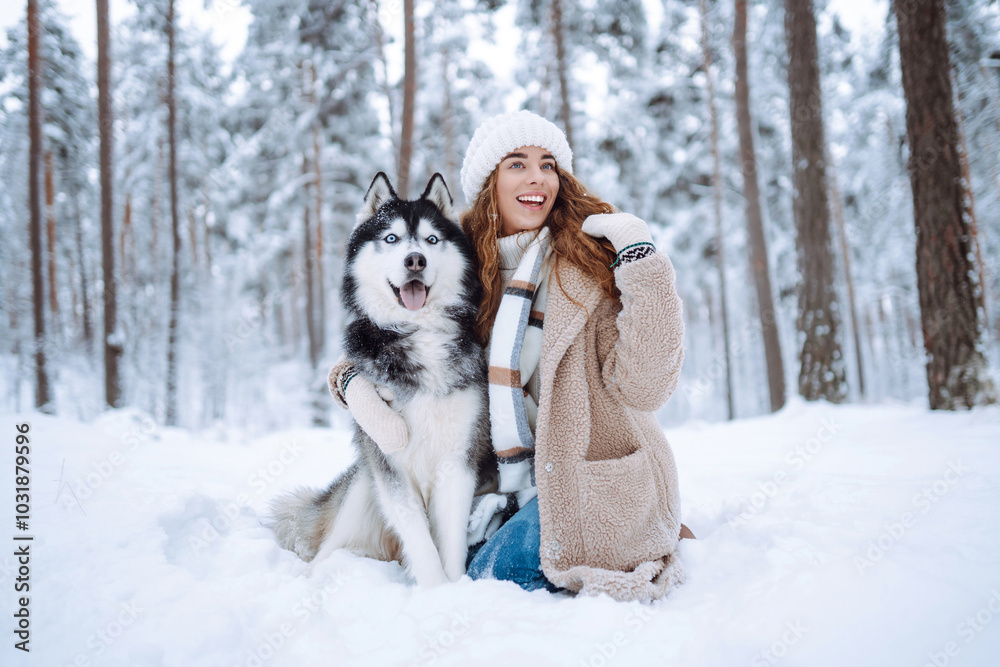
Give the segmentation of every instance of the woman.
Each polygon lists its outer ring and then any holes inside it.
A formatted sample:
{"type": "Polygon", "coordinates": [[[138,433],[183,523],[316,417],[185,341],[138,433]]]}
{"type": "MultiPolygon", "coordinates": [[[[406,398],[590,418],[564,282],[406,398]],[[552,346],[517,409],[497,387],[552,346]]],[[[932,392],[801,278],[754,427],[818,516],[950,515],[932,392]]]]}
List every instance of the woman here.
{"type": "MultiPolygon", "coordinates": [[[[476,249],[485,296],[477,320],[477,333],[489,354],[491,432],[500,470],[499,492],[477,497],[470,520],[470,577],[511,579],[527,590],[564,588],[589,594],[606,593],[619,600],[662,598],[683,576],[676,550],[681,531],[679,495],[673,454],[653,414],[676,388],[683,356],[682,306],[674,287],[674,272],[668,257],[655,251],[646,223],[592,196],[572,175],[572,154],[564,135],[554,124],[528,111],[493,117],[482,124],[471,141],[462,168],[462,187],[471,207],[461,220],[476,249]]],[[[372,409],[378,395],[367,391],[365,399],[351,396],[351,411],[372,409]]]]}

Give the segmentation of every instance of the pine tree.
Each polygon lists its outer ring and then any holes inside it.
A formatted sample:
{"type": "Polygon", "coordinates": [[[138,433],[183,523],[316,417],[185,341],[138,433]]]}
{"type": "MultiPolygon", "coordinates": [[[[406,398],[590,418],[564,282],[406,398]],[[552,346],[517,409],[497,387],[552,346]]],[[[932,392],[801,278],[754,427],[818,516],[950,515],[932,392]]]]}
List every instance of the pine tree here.
{"type": "Polygon", "coordinates": [[[414,137],[414,123],[417,69],[416,54],[416,34],[414,15],[414,0],[403,0],[404,16],[404,65],[402,113],[399,151],[397,188],[400,196],[404,199],[408,197],[414,137]]]}
{"type": "Polygon", "coordinates": [[[28,0],[27,11],[28,39],[29,136],[30,140],[29,165],[29,196],[31,265],[33,296],[35,380],[36,388],[35,406],[42,412],[54,411],[46,366],[46,342],[42,244],[41,239],[42,209],[40,176],[43,147],[42,142],[42,118],[41,93],[43,86],[42,64],[40,51],[41,31],[36,0],[28,0]]]}
{"type": "MultiPolygon", "coordinates": [[[[83,252],[85,224],[95,203],[88,171],[97,160],[96,143],[97,132],[96,101],[92,92],[94,74],[92,70],[87,71],[81,49],[68,28],[68,19],[61,14],[55,4],[45,0],[40,5],[40,16],[44,30],[43,43],[50,56],[45,59],[46,89],[55,94],[60,102],[46,112],[44,129],[51,163],[51,189],[46,195],[54,201],[48,208],[53,227],[50,239],[55,240],[51,264],[55,278],[50,280],[51,299],[74,304],[72,309],[64,309],[63,328],[70,339],[82,339],[85,343],[85,352],[89,352],[92,341],[89,256],[83,252]],[[78,314],[82,316],[82,327],[79,321],[78,314]]],[[[54,317],[53,326],[60,324],[54,317]]]]}
{"type": "Polygon", "coordinates": [[[811,0],[785,0],[785,28],[789,62],[788,68],[795,194],[794,199],[798,269],[800,273],[798,330],[803,343],[800,355],[799,393],[807,400],[825,399],[838,404],[847,398],[844,367],[839,340],[840,317],[833,279],[833,255],[831,250],[830,221],[825,170],[825,145],[819,75],[816,24],[811,0]]]}
{"type": "Polygon", "coordinates": [[[732,358],[729,334],[729,321],[727,305],[726,272],[722,210],[723,189],[720,164],[719,127],[709,34],[707,0],[699,0],[699,11],[701,23],[703,61],[707,85],[710,128],[710,141],[713,166],[712,171],[713,215],[716,232],[716,267],[719,278],[720,292],[721,327],[724,345],[727,414],[730,421],[735,417],[731,363],[732,358]]]}
{"type": "Polygon", "coordinates": [[[330,402],[323,371],[314,369],[311,354],[320,370],[336,358],[340,311],[336,307],[324,310],[321,298],[338,292],[342,248],[353,226],[356,210],[375,171],[391,171],[398,154],[387,137],[399,137],[398,127],[386,130],[371,105],[372,98],[385,93],[376,83],[378,11],[374,3],[327,3],[320,0],[254,1],[247,3],[253,15],[245,48],[234,64],[234,75],[247,83],[221,122],[232,137],[233,148],[209,178],[215,192],[216,220],[211,232],[223,252],[215,264],[220,276],[221,337],[222,349],[217,351],[219,374],[227,379],[227,417],[252,421],[272,419],[274,414],[259,410],[259,394],[271,390],[274,379],[262,370],[290,360],[303,361],[297,387],[307,387],[313,420],[328,419],[330,402]],[[301,223],[308,207],[310,219],[309,250],[301,223]],[[304,89],[303,75],[315,66],[315,79],[304,89]],[[306,305],[308,284],[314,284],[313,308],[306,305]],[[309,317],[315,318],[314,345],[308,338],[309,317]],[[300,211],[292,219],[297,223],[291,228],[288,211],[300,211]]]}
{"type": "Polygon", "coordinates": [[[550,23],[553,43],[555,47],[555,63],[556,73],[559,84],[559,114],[568,143],[571,149],[573,148],[572,113],[571,109],[568,71],[569,67],[568,60],[569,58],[565,42],[565,33],[563,15],[562,0],[550,0],[551,23],[550,23]]]}
{"type": "Polygon", "coordinates": [[[121,407],[121,394],[119,362],[122,352],[122,346],[117,329],[117,297],[113,235],[113,195],[112,184],[113,116],[111,96],[111,78],[110,25],[107,0],[97,0],[98,51],[98,117],[100,141],[101,222],[104,320],[104,341],[105,401],[110,407],[121,407]]]}
{"type": "MultiPolygon", "coordinates": [[[[46,314],[44,351],[50,396],[60,381],[58,370],[76,366],[74,343],[83,339],[85,356],[89,356],[92,333],[90,318],[91,257],[84,252],[85,224],[94,208],[90,169],[95,161],[96,104],[91,91],[93,73],[86,70],[80,48],[67,27],[68,21],[52,0],[38,0],[37,9],[40,37],[38,45],[42,100],[57,100],[41,113],[41,130],[44,158],[44,200],[43,287],[46,291],[43,307],[46,314]]],[[[34,334],[25,325],[33,326],[32,281],[19,278],[30,273],[30,224],[30,206],[25,206],[29,190],[28,164],[30,160],[28,41],[27,17],[6,31],[6,45],[0,49],[0,173],[0,234],[5,240],[0,256],[0,284],[5,285],[0,303],[0,316],[9,322],[0,335],[0,349],[13,353],[21,367],[35,366],[25,355],[35,355],[34,334]]],[[[20,381],[11,376],[11,395],[18,395],[20,381]]],[[[22,380],[27,370],[16,375],[22,380]]]]}
{"type": "MultiPolygon", "coordinates": [[[[439,0],[418,27],[417,60],[421,65],[420,94],[415,117],[415,140],[411,169],[411,182],[424,183],[436,172],[441,172],[456,204],[460,207],[463,196],[460,185],[459,173],[465,149],[473,133],[483,119],[502,110],[501,95],[490,66],[469,48],[478,41],[486,40],[495,29],[493,11],[480,5],[470,9],[463,0],[439,0]]],[[[387,45],[382,44],[383,55],[387,45]]]]}
{"type": "Polygon", "coordinates": [[[736,64],[735,98],[743,179],[743,188],[748,235],[749,256],[757,295],[757,317],[762,332],[767,371],[770,406],[772,412],[779,410],[785,404],[785,378],[771,285],[766,242],[763,225],[758,178],[757,158],[754,146],[750,105],[746,42],[747,21],[745,0],[735,0],[735,24],[733,42],[736,64]]]}
{"type": "Polygon", "coordinates": [[[168,178],[170,193],[170,206],[172,239],[168,336],[167,350],[166,405],[165,424],[175,426],[178,422],[178,346],[180,298],[180,259],[181,245],[179,225],[177,160],[177,108],[175,94],[175,17],[174,10],[175,0],[168,0],[165,26],[168,48],[166,101],[168,116],[168,149],[169,153],[168,178]]]}
{"type": "Polygon", "coordinates": [[[900,60],[907,106],[906,122],[910,151],[909,166],[917,240],[917,271],[930,407],[934,409],[960,409],[996,401],[995,390],[988,375],[982,349],[982,292],[972,246],[970,202],[962,172],[953,102],[944,0],[928,0],[922,3],[894,5],[899,27],[900,60]]]}
{"type": "Polygon", "coordinates": [[[987,0],[946,0],[947,28],[952,66],[956,116],[960,139],[959,144],[964,176],[976,210],[981,215],[973,215],[971,228],[984,297],[984,326],[988,336],[991,322],[994,341],[1000,341],[1000,273],[981,258],[996,256],[1000,249],[1000,216],[987,214],[1000,206],[1000,165],[995,157],[996,147],[1000,141],[1000,78],[995,73],[1000,70],[1000,13],[996,4],[987,0]]]}

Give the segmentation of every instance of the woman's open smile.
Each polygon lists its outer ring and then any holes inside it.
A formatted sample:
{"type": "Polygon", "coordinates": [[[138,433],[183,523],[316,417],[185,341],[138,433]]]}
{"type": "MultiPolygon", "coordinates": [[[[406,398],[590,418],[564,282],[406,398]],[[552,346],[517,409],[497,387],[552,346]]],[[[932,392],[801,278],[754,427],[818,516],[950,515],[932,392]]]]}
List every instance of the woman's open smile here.
{"type": "Polygon", "coordinates": [[[536,146],[526,146],[515,149],[500,162],[496,187],[503,234],[508,235],[536,229],[543,225],[552,209],[559,190],[559,180],[555,159],[549,151],[536,146]]]}

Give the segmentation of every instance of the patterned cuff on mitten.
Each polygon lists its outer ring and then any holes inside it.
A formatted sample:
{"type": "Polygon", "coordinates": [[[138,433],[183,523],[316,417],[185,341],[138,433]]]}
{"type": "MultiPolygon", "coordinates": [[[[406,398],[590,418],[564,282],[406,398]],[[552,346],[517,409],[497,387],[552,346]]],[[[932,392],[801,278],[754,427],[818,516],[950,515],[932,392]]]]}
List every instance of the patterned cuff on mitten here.
{"type": "Polygon", "coordinates": [[[351,362],[347,360],[341,360],[331,368],[328,377],[328,387],[330,392],[336,403],[345,409],[349,409],[346,400],[346,388],[351,379],[358,373],[351,362]]]}
{"type": "Polygon", "coordinates": [[[627,246],[618,252],[616,260],[609,268],[613,269],[620,266],[646,257],[656,252],[655,246],[649,242],[641,242],[627,246]]]}

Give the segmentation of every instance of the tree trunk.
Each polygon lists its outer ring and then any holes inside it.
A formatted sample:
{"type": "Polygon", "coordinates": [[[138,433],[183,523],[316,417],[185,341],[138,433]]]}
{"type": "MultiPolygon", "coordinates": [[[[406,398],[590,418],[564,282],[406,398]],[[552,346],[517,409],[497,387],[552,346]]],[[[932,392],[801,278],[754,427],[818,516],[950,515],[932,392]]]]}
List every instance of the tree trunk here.
{"type": "Polygon", "coordinates": [[[449,49],[443,45],[441,50],[442,70],[442,128],[444,157],[444,170],[445,178],[451,192],[459,185],[458,170],[458,160],[455,145],[452,94],[452,85],[449,70],[450,64],[449,49]]]}
{"type": "Polygon", "coordinates": [[[111,94],[111,62],[108,0],[97,0],[98,68],[98,104],[100,147],[101,213],[102,258],[104,329],[104,341],[103,345],[105,380],[105,400],[108,406],[115,408],[121,407],[121,390],[119,374],[119,363],[122,352],[122,344],[116,335],[117,323],[117,296],[115,272],[112,183],[113,117],[111,94]]]}
{"type": "Polygon", "coordinates": [[[567,141],[572,151],[573,145],[571,119],[571,110],[568,85],[568,68],[562,16],[562,5],[561,0],[552,0],[552,28],[553,38],[556,50],[556,65],[560,88],[560,114],[563,121],[567,141]]]}
{"type": "MultiPolygon", "coordinates": [[[[321,158],[322,152],[321,129],[317,114],[312,127],[313,141],[313,158],[315,201],[316,231],[315,247],[312,256],[315,262],[316,306],[315,324],[317,335],[317,348],[315,352],[314,368],[325,348],[326,334],[326,296],[323,259],[322,176],[321,158]]],[[[315,63],[311,63],[310,67],[311,79],[311,103],[319,111],[316,92],[317,82],[315,63]]]]}
{"type": "Polygon", "coordinates": [[[416,60],[414,6],[414,0],[403,0],[404,16],[404,64],[403,97],[398,177],[398,193],[401,198],[407,198],[409,185],[412,154],[412,147],[414,124],[414,111],[416,84],[416,60]]]}
{"type": "Polygon", "coordinates": [[[800,356],[799,393],[807,400],[825,399],[836,404],[846,399],[844,364],[839,342],[840,317],[833,279],[833,262],[824,157],[824,138],[815,17],[811,0],[785,0],[785,27],[789,77],[794,197],[793,204],[796,232],[797,261],[800,278],[798,289],[798,332],[803,341],[800,356]]]}
{"type": "Polygon", "coordinates": [[[699,0],[703,62],[707,83],[710,124],[710,139],[713,162],[712,184],[713,192],[713,210],[716,232],[716,264],[720,288],[721,322],[725,361],[727,414],[730,421],[735,417],[731,365],[732,361],[729,335],[725,270],[724,239],[722,220],[722,185],[719,150],[719,134],[718,119],[715,102],[715,88],[711,68],[712,62],[709,36],[707,0],[699,0]]]}
{"type": "Polygon", "coordinates": [[[197,237],[197,222],[193,206],[188,209],[188,226],[190,250],[193,272],[196,277],[200,267],[197,237]]]}
{"type": "MultiPolygon", "coordinates": [[[[315,285],[313,251],[311,224],[311,212],[312,204],[308,184],[305,188],[305,199],[303,209],[303,247],[304,278],[306,298],[305,313],[305,327],[308,340],[308,346],[310,365],[314,370],[318,363],[318,356],[317,333],[315,323],[315,285]]],[[[302,173],[304,177],[309,175],[310,170],[307,155],[303,151],[302,162],[302,173]]]]}
{"type": "Polygon", "coordinates": [[[49,306],[52,319],[50,323],[56,329],[57,317],[59,310],[57,293],[56,250],[56,230],[53,153],[49,150],[45,154],[45,197],[46,219],[47,255],[49,306]]]}
{"type": "Polygon", "coordinates": [[[925,0],[919,3],[894,4],[898,23],[902,79],[907,106],[906,121],[910,152],[908,168],[913,196],[915,226],[917,231],[916,268],[930,405],[931,409],[957,409],[996,401],[995,390],[989,378],[981,348],[983,296],[975,260],[968,195],[963,185],[950,77],[949,50],[945,32],[946,16],[943,0],[925,0]]]}
{"type": "Polygon", "coordinates": [[[202,243],[204,248],[205,264],[207,275],[211,276],[212,264],[212,254],[210,242],[211,236],[209,226],[208,217],[212,209],[211,204],[211,200],[208,194],[207,190],[203,190],[204,204],[204,213],[200,222],[202,234],[202,243]]]}
{"type": "MultiPolygon", "coordinates": [[[[120,259],[121,268],[120,271],[123,284],[128,285],[134,276],[134,268],[135,270],[134,258],[129,256],[126,251],[126,239],[132,235],[131,210],[131,194],[126,191],[122,218],[121,231],[119,235],[118,255],[120,259]]],[[[128,174],[128,170],[126,170],[125,182],[129,181],[128,174]]]]}
{"type": "Polygon", "coordinates": [[[77,260],[79,267],[79,276],[81,296],[82,318],[83,333],[82,338],[88,358],[93,352],[93,332],[91,320],[89,292],[88,285],[88,274],[84,257],[84,250],[82,220],[79,201],[79,193],[76,185],[71,185],[72,191],[71,196],[73,201],[75,222],[75,235],[77,260]]]}
{"type": "Polygon", "coordinates": [[[162,132],[157,132],[157,149],[156,160],[153,167],[154,176],[151,197],[150,230],[151,244],[150,252],[152,260],[151,275],[154,284],[159,284],[161,275],[159,269],[159,231],[163,214],[162,207],[162,200],[164,156],[164,142],[162,132]]]}
{"type": "MultiPolygon", "coordinates": [[[[967,185],[964,190],[968,200],[968,218],[971,235],[971,243],[975,250],[975,258],[979,285],[985,287],[987,283],[984,276],[985,267],[982,259],[977,220],[975,213],[974,193],[972,187],[972,178],[965,129],[964,117],[959,102],[955,100],[954,105],[959,143],[959,155],[962,172],[962,178],[967,185]]],[[[981,322],[986,327],[989,321],[985,290],[982,295],[983,301],[982,307],[983,315],[981,322]]],[[[950,73],[953,88],[957,88],[957,84],[954,69],[950,73]]]]}
{"type": "Polygon", "coordinates": [[[42,112],[40,95],[43,83],[40,50],[41,35],[36,0],[28,0],[27,9],[28,38],[29,136],[30,145],[29,156],[29,199],[30,221],[29,229],[31,253],[34,329],[34,345],[36,380],[36,407],[43,412],[53,412],[46,368],[44,291],[42,245],[42,195],[40,184],[42,153],[42,112]]]}
{"type": "Polygon", "coordinates": [[[179,301],[179,281],[180,241],[177,181],[175,75],[175,51],[174,0],[169,0],[166,27],[168,43],[167,86],[169,163],[168,176],[170,191],[171,224],[172,230],[172,266],[171,270],[167,357],[166,412],[165,420],[167,425],[176,425],[178,421],[178,407],[177,403],[178,383],[177,352],[179,301]]]}
{"type": "Polygon", "coordinates": [[[749,253],[754,277],[760,326],[762,334],[767,370],[771,412],[781,409],[785,403],[785,377],[769,273],[766,239],[763,228],[756,160],[750,111],[746,41],[746,0],[735,0],[735,24],[733,41],[735,53],[736,69],[735,95],[741,160],[744,186],[745,213],[747,222],[749,253]]]}
{"type": "Polygon", "coordinates": [[[323,252],[323,229],[321,213],[322,199],[320,184],[321,174],[318,162],[319,157],[317,152],[315,168],[316,172],[316,237],[313,255],[316,266],[316,311],[317,345],[316,356],[317,364],[325,349],[326,335],[326,297],[323,252]]]}
{"type": "Polygon", "coordinates": [[[540,85],[540,91],[538,97],[538,114],[544,118],[549,118],[549,103],[554,104],[551,99],[552,79],[553,66],[550,62],[546,62],[543,67],[542,78],[540,85]]]}
{"type": "Polygon", "coordinates": [[[829,184],[829,193],[833,206],[833,218],[837,227],[841,252],[843,259],[844,271],[855,351],[856,367],[858,378],[859,395],[863,399],[866,394],[862,360],[860,329],[857,313],[851,264],[850,247],[848,241],[844,219],[842,202],[837,181],[836,168],[827,150],[828,163],[831,169],[829,184]]]}

